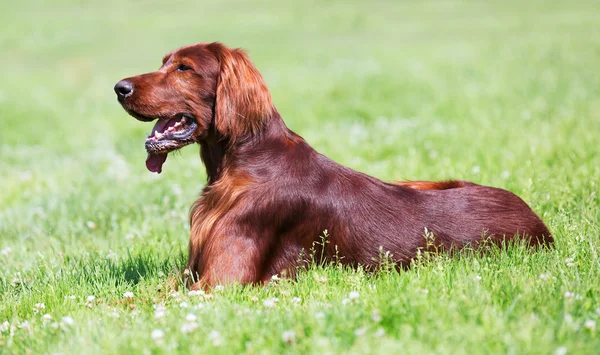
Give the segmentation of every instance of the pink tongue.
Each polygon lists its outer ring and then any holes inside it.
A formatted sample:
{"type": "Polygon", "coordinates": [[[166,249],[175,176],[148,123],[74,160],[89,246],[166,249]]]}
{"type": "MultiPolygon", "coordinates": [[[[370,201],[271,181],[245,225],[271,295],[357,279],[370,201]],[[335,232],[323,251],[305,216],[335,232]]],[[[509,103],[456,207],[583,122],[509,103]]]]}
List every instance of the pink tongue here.
{"type": "Polygon", "coordinates": [[[162,170],[162,166],[165,161],[166,161],[167,157],[167,153],[156,154],[152,153],[148,153],[148,155],[146,161],[146,165],[148,170],[152,172],[154,172],[160,174],[162,170]]]}

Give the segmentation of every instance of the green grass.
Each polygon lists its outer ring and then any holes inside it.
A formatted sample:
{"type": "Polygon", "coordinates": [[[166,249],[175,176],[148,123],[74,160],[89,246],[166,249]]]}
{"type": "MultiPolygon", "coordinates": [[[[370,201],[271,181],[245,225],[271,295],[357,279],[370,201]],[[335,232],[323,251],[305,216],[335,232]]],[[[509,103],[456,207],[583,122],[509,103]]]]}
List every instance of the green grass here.
{"type": "Polygon", "coordinates": [[[2,3],[0,43],[2,74],[0,93],[0,325],[0,353],[288,353],[445,353],[591,354],[600,352],[600,149],[600,5],[596,2],[355,1],[243,1],[211,2],[27,1],[2,3]],[[482,256],[438,257],[418,264],[410,271],[368,274],[335,266],[312,267],[295,281],[281,280],[267,287],[228,287],[208,297],[169,292],[169,281],[185,263],[188,234],[187,212],[206,180],[196,147],[188,147],[169,158],[160,177],[145,171],[143,140],[150,127],[127,116],[116,101],[112,87],[120,78],[157,69],[163,54],[183,44],[215,40],[246,49],[268,83],[276,105],[289,126],[321,152],[343,164],[386,180],[459,178],[509,189],[523,197],[542,217],[556,236],[556,248],[533,254],[517,246],[482,256]],[[165,333],[161,341],[151,338],[153,329],[165,333]],[[164,317],[155,318],[156,308],[165,305],[164,317]]]}

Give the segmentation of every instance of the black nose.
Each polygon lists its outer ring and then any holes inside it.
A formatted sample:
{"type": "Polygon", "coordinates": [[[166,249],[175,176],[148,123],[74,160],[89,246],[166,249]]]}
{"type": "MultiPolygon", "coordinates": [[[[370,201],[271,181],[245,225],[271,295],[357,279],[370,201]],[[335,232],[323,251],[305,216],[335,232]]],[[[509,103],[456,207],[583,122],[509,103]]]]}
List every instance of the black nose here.
{"type": "Polygon", "coordinates": [[[130,82],[126,80],[121,80],[114,86],[114,90],[120,100],[121,99],[128,97],[133,92],[134,88],[133,84],[130,82]]]}

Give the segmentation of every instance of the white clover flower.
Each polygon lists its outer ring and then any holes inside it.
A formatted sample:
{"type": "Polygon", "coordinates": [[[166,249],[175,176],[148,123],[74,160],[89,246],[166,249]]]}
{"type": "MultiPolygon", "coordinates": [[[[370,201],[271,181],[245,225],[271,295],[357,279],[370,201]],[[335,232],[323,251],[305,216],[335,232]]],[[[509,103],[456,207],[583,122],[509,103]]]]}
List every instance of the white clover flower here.
{"type": "Polygon", "coordinates": [[[352,301],[355,300],[357,300],[360,296],[358,292],[356,291],[351,291],[348,295],[348,299],[352,301]]]}
{"type": "Polygon", "coordinates": [[[188,306],[189,305],[185,302],[181,302],[179,305],[180,308],[187,308],[188,306]]]}
{"type": "Polygon", "coordinates": [[[291,344],[295,343],[296,339],[296,334],[294,330],[287,330],[283,332],[282,337],[282,341],[287,344],[291,344]]]}
{"type": "Polygon", "coordinates": [[[571,267],[574,266],[574,258],[566,258],[565,261],[565,263],[567,267],[571,267]]]}
{"type": "Polygon", "coordinates": [[[155,318],[160,318],[164,317],[165,313],[165,311],[163,310],[157,310],[155,313],[155,318]]]}
{"type": "Polygon", "coordinates": [[[210,332],[208,336],[209,340],[212,340],[213,346],[217,347],[221,345],[222,345],[222,340],[219,332],[215,330],[214,330],[210,332]]]}
{"type": "Polygon", "coordinates": [[[52,320],[52,316],[49,314],[45,314],[42,316],[42,320],[45,321],[50,321],[52,320]]]}
{"type": "Polygon", "coordinates": [[[0,332],[4,332],[10,329],[10,323],[8,321],[4,321],[1,325],[0,323],[0,332]]]}
{"type": "Polygon", "coordinates": [[[72,317],[68,316],[64,316],[63,318],[62,316],[62,322],[63,324],[71,326],[74,325],[74,319],[72,317]]]}
{"type": "Polygon", "coordinates": [[[150,335],[153,340],[158,341],[159,341],[163,339],[165,334],[164,333],[161,329],[156,329],[152,331],[150,335]]]}
{"type": "Polygon", "coordinates": [[[383,319],[377,310],[374,310],[371,314],[371,319],[375,322],[379,322],[383,319]]]}
{"type": "Polygon", "coordinates": [[[547,280],[552,276],[548,273],[543,273],[539,275],[539,277],[540,279],[545,281],[546,280],[547,280]]]}
{"type": "Polygon", "coordinates": [[[76,296],[74,295],[71,295],[63,297],[68,300],[75,300],[76,298],[76,296]]]}
{"type": "Polygon", "coordinates": [[[181,331],[184,333],[190,333],[197,329],[198,325],[197,323],[193,322],[187,322],[181,327],[181,331]]]}
{"type": "Polygon", "coordinates": [[[215,293],[216,292],[219,292],[224,290],[224,286],[222,285],[216,285],[214,288],[215,293]]]}
{"type": "Polygon", "coordinates": [[[197,320],[197,316],[195,314],[191,314],[191,313],[187,315],[186,316],[186,320],[192,322],[197,320]]]}
{"type": "Polygon", "coordinates": [[[280,280],[280,279],[277,274],[274,274],[273,276],[272,274],[271,281],[276,281],[280,280]]]}
{"type": "Polygon", "coordinates": [[[3,256],[7,256],[11,253],[12,249],[13,248],[8,247],[4,247],[6,248],[3,248],[0,252],[3,256]]]}
{"type": "Polygon", "coordinates": [[[192,290],[188,292],[188,296],[192,297],[195,296],[201,296],[205,294],[206,293],[202,290],[192,290]]]}
{"type": "Polygon", "coordinates": [[[555,355],[564,355],[566,354],[568,349],[566,348],[568,347],[562,346],[558,348],[555,351],[555,355]]]}
{"type": "Polygon", "coordinates": [[[575,297],[575,293],[573,292],[567,291],[566,293],[565,291],[564,297],[567,299],[571,299],[575,297]]]}
{"type": "Polygon", "coordinates": [[[30,330],[30,325],[29,321],[26,320],[24,321],[18,325],[18,328],[24,329],[29,332],[31,329],[30,330]]]}
{"type": "Polygon", "coordinates": [[[263,301],[263,306],[267,308],[271,308],[275,306],[275,305],[278,300],[277,298],[271,298],[269,299],[265,299],[267,300],[263,301]]]}
{"type": "Polygon", "coordinates": [[[299,304],[301,302],[301,298],[297,297],[293,297],[291,300],[291,303],[295,304],[299,304]]]}
{"type": "Polygon", "coordinates": [[[350,303],[350,299],[346,298],[344,298],[343,300],[342,298],[341,304],[344,305],[348,305],[346,304],[350,303]]]}
{"type": "Polygon", "coordinates": [[[596,321],[592,320],[588,320],[584,323],[584,327],[590,330],[590,331],[594,331],[596,326],[596,321]]]}
{"type": "Polygon", "coordinates": [[[37,310],[41,310],[45,309],[45,304],[43,303],[37,303],[36,302],[35,307],[37,310]]]}
{"type": "Polygon", "coordinates": [[[121,316],[115,311],[111,312],[106,315],[111,318],[118,318],[121,316]]]}
{"type": "Polygon", "coordinates": [[[198,310],[202,310],[206,307],[205,306],[203,303],[199,303],[194,306],[194,308],[198,310]]]}
{"type": "Polygon", "coordinates": [[[87,227],[92,230],[95,230],[97,226],[96,225],[93,221],[87,221],[86,224],[87,227]]]}
{"type": "Polygon", "coordinates": [[[91,295],[87,297],[87,302],[93,302],[95,300],[95,296],[91,295]]]}
{"type": "Polygon", "coordinates": [[[360,327],[362,328],[357,328],[354,332],[355,335],[358,336],[362,336],[366,334],[367,330],[367,328],[365,327],[360,327]]]}
{"type": "Polygon", "coordinates": [[[478,282],[483,278],[479,275],[477,275],[473,277],[474,281],[478,282]]]}
{"type": "Polygon", "coordinates": [[[379,328],[375,333],[374,335],[377,337],[381,337],[385,335],[385,330],[383,328],[379,328]]]}
{"type": "Polygon", "coordinates": [[[129,291],[128,291],[124,293],[123,296],[125,298],[134,298],[134,296],[133,292],[129,291]]]}

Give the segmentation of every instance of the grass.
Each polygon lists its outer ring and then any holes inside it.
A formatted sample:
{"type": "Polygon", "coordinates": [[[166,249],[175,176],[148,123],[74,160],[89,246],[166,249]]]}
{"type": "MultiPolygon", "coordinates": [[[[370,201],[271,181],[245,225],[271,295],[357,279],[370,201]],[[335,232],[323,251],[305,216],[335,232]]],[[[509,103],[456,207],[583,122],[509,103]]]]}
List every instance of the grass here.
{"type": "Polygon", "coordinates": [[[396,2],[301,1],[153,2],[27,1],[2,4],[0,42],[3,72],[0,84],[0,279],[0,325],[0,353],[336,353],[501,353],[592,354],[600,350],[600,157],[598,147],[600,132],[600,8],[595,1],[482,2],[456,1],[396,2]],[[183,44],[215,40],[247,49],[268,83],[276,105],[289,126],[321,152],[341,163],[386,180],[459,178],[509,189],[523,197],[541,215],[556,236],[556,248],[533,254],[518,246],[484,255],[441,256],[419,262],[409,272],[382,272],[372,275],[334,265],[309,267],[296,281],[280,280],[267,287],[227,287],[208,296],[169,292],[169,281],[185,263],[188,233],[187,212],[206,180],[195,146],[169,158],[160,177],[145,171],[144,133],[151,128],[128,117],[117,103],[111,88],[120,78],[157,69],[163,54],[183,44]]]}

